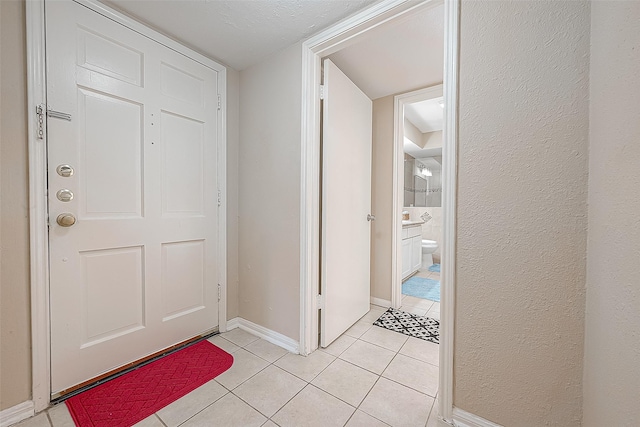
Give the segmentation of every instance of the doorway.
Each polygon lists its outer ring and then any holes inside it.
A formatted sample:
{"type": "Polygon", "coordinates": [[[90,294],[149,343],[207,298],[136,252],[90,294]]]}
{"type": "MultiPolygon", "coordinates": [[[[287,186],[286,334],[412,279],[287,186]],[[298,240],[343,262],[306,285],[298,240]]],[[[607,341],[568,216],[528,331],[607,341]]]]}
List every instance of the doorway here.
{"type": "Polygon", "coordinates": [[[443,243],[442,223],[443,219],[442,197],[443,159],[442,135],[444,104],[442,84],[394,96],[394,177],[395,193],[393,209],[402,211],[402,221],[393,229],[392,240],[397,262],[392,280],[392,307],[416,307],[412,312],[423,315],[423,307],[439,320],[440,310],[441,272],[441,250],[443,243]]]}
{"type": "MultiPolygon", "coordinates": [[[[303,44],[302,58],[303,62],[302,165],[301,216],[301,285],[300,348],[302,354],[308,354],[317,348],[318,310],[319,236],[320,224],[319,211],[320,177],[319,152],[319,106],[320,64],[321,58],[328,56],[353,42],[354,37],[376,29],[387,21],[404,17],[416,12],[443,3],[427,1],[412,5],[401,1],[394,1],[372,8],[317,35],[303,44]]],[[[443,257],[449,260],[443,270],[443,280],[447,280],[447,286],[442,298],[440,361],[440,415],[449,421],[453,409],[452,401],[453,324],[455,253],[455,165],[456,135],[458,38],[459,2],[445,2],[445,67],[444,85],[445,111],[443,159],[448,171],[443,180],[446,190],[444,204],[449,217],[444,219],[444,241],[451,243],[443,245],[443,257]]],[[[400,224],[400,212],[393,211],[393,224],[400,224]]]]}

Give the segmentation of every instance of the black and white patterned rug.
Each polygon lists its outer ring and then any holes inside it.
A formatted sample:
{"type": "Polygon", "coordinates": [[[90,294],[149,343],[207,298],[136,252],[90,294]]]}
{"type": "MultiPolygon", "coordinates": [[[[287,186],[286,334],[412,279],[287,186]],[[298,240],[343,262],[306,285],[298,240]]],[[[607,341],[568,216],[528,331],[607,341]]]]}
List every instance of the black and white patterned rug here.
{"type": "Polygon", "coordinates": [[[435,319],[416,315],[392,308],[390,308],[385,312],[372,324],[374,325],[417,338],[439,344],[439,321],[435,319]]]}

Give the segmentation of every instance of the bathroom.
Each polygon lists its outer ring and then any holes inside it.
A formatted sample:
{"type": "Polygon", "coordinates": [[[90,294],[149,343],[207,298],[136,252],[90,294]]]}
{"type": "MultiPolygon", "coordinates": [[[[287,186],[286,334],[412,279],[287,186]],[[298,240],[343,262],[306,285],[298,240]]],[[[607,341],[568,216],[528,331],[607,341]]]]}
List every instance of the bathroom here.
{"type": "Polygon", "coordinates": [[[406,311],[416,314],[439,319],[440,303],[440,267],[442,236],[442,148],[443,100],[436,86],[430,93],[419,93],[423,100],[404,104],[404,116],[402,120],[404,165],[402,197],[403,201],[402,214],[402,307],[406,311]]]}

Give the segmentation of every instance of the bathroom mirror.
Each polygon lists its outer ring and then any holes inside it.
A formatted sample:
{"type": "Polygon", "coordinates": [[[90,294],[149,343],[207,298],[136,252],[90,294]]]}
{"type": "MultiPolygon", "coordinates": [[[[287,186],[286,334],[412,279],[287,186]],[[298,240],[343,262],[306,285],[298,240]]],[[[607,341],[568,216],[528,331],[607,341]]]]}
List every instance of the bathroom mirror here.
{"type": "Polygon", "coordinates": [[[442,207],[442,158],[441,154],[417,159],[405,153],[404,168],[404,207],[442,207]]]}
{"type": "Polygon", "coordinates": [[[443,113],[443,98],[440,97],[405,105],[404,110],[404,207],[442,207],[442,135],[443,113]]]}

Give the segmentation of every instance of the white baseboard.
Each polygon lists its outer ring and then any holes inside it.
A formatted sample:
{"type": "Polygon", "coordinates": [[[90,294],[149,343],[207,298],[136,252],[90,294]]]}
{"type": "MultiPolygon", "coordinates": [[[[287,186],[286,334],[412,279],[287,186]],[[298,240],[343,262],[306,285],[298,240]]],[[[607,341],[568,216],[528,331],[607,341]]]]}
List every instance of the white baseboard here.
{"type": "Polygon", "coordinates": [[[6,427],[10,426],[35,415],[34,402],[32,401],[27,401],[1,411],[0,412],[0,427],[6,427]]]}
{"type": "Polygon", "coordinates": [[[299,354],[299,342],[279,333],[252,322],[240,317],[236,317],[227,321],[227,332],[238,327],[275,345],[279,346],[292,353],[299,354]]]}
{"type": "Polygon", "coordinates": [[[487,420],[474,414],[468,412],[454,406],[452,415],[453,421],[453,425],[456,427],[504,427],[500,425],[487,420]]]}
{"type": "Polygon", "coordinates": [[[374,297],[370,297],[370,302],[371,304],[383,307],[391,307],[391,301],[374,297]]]}

